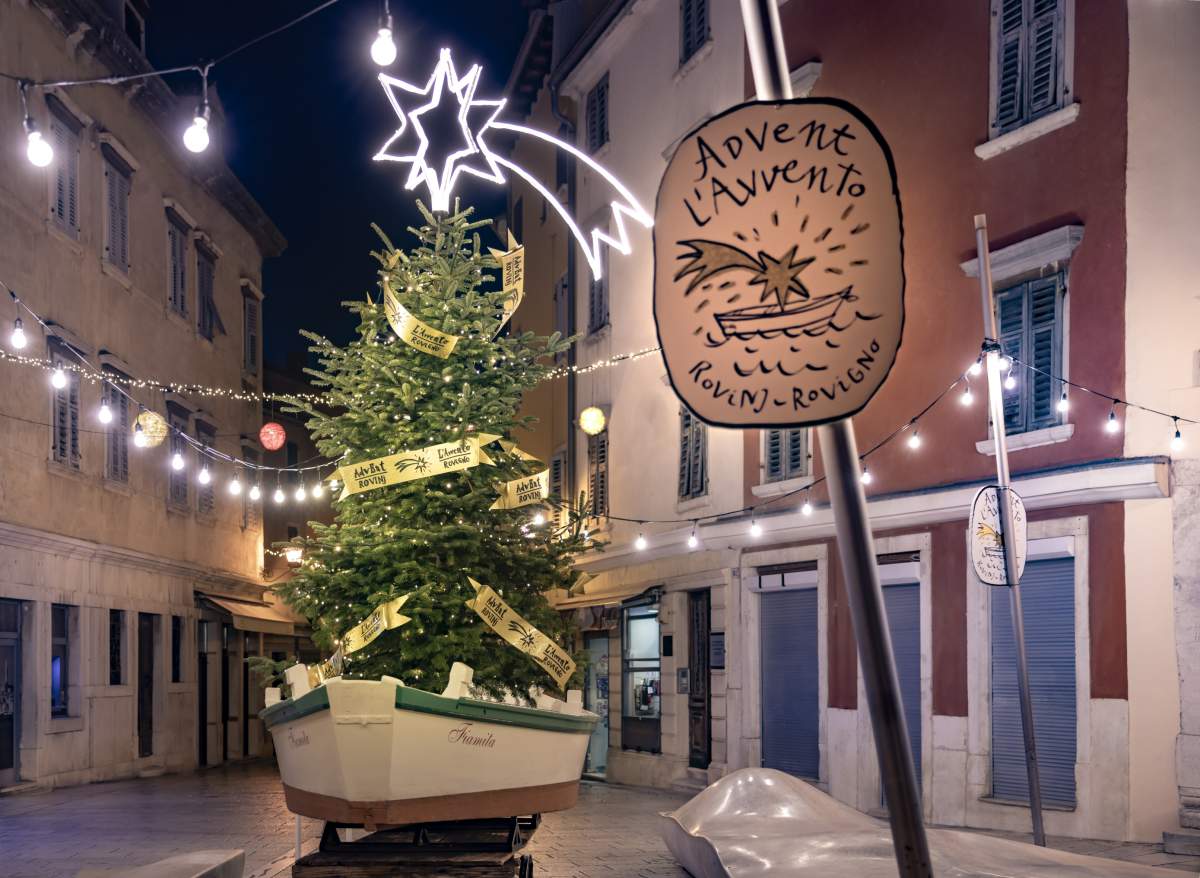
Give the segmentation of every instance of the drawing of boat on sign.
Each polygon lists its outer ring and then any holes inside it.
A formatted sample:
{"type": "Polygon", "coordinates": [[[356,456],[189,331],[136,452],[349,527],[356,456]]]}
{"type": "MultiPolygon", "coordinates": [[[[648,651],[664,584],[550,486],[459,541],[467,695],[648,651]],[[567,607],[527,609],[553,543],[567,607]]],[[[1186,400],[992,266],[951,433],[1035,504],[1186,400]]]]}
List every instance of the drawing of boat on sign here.
{"type": "Polygon", "coordinates": [[[718,345],[730,339],[773,338],[784,335],[790,338],[822,336],[832,328],[842,330],[834,321],[845,304],[858,301],[851,285],[831,294],[814,297],[800,278],[800,274],[815,261],[815,257],[797,258],[795,245],[779,259],[762,250],[755,256],[735,246],[709,240],[691,240],[679,242],[688,249],[679,258],[687,263],[674,277],[677,281],[693,274],[684,295],[689,295],[712,277],[733,270],[749,271],[752,275],[749,285],[762,287],[759,304],[713,314],[724,338],[711,342],[718,345]]]}

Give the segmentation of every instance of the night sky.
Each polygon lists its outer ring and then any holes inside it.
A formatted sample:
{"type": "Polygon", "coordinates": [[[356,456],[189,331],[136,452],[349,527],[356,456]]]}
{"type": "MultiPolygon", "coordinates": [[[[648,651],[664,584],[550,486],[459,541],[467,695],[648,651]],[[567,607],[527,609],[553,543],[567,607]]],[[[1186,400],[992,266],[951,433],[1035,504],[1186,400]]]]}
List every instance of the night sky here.
{"type": "MultiPolygon", "coordinates": [[[[264,264],[266,360],[278,364],[307,345],[297,330],[312,327],[336,341],[349,340],[355,323],[338,303],[375,290],[375,263],[369,254],[379,243],[369,224],[378,223],[399,247],[412,240],[403,229],[420,218],[413,206],[415,194],[402,189],[402,165],[370,161],[373,154],[395,129],[397,120],[376,77],[380,69],[369,58],[381,4],[376,0],[345,0],[214,68],[212,79],[226,112],[226,123],[214,132],[214,145],[289,240],[285,254],[264,264]]],[[[391,0],[398,59],[387,72],[408,81],[425,83],[443,46],[451,49],[460,72],[476,62],[484,67],[478,95],[499,98],[525,31],[527,13],[518,2],[407,2],[391,0]]],[[[319,5],[318,0],[212,0],[186,2],[153,3],[147,27],[147,50],[152,63],[162,68],[212,58],[319,5]]],[[[487,217],[504,211],[504,189],[465,175],[456,192],[487,217]]],[[[196,77],[184,74],[167,79],[180,92],[194,91],[196,77]]]]}

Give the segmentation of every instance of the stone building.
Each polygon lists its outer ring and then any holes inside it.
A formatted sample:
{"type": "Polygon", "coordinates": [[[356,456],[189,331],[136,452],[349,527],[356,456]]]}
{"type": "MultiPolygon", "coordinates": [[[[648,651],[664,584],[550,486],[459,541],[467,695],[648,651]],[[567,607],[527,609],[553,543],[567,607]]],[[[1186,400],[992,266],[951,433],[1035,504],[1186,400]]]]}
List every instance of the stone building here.
{"type": "MultiPolygon", "coordinates": [[[[285,239],[220,158],[219,111],[214,120],[214,146],[195,156],[180,143],[196,98],[180,99],[159,78],[148,77],[129,85],[30,90],[28,114],[54,148],[54,161],[43,169],[26,161],[18,88],[0,82],[0,118],[7,120],[0,158],[0,280],[48,322],[45,331],[4,296],[0,316],[7,328],[21,316],[28,341],[21,354],[67,368],[58,388],[44,369],[4,362],[0,422],[0,788],[28,783],[53,786],[191,768],[255,752],[243,656],[263,649],[263,636],[293,637],[296,619],[270,604],[262,575],[262,512],[247,490],[235,497],[226,489],[234,474],[228,466],[214,466],[202,482],[203,458],[175,437],[154,448],[135,447],[130,430],[138,410],[105,380],[172,380],[248,392],[249,401],[222,394],[166,394],[149,387],[129,386],[136,404],[158,413],[181,431],[230,455],[252,458],[257,446],[262,378],[262,262],[284,250],[285,239]],[[107,424],[98,416],[103,404],[112,416],[107,424]],[[169,465],[178,452],[182,469],[169,465]]],[[[5,71],[36,80],[144,73],[147,4],[33,0],[0,5],[0,57],[5,71]]]]}
{"type": "MultiPolygon", "coordinates": [[[[906,318],[904,342],[890,378],[854,424],[864,451],[903,426],[977,358],[982,334],[972,216],[989,216],[994,280],[1007,338],[1051,375],[1019,370],[1008,396],[1011,466],[1030,513],[1030,556],[1024,594],[1048,833],[1148,841],[1200,824],[1200,697],[1195,558],[1197,428],[1181,421],[1183,449],[1170,448],[1175,423],[1115,399],[1200,421],[1200,312],[1187,261],[1196,226],[1197,176],[1190,169],[1197,118],[1187,103],[1199,84],[1200,6],[1100,0],[1084,9],[1072,0],[985,0],[925,4],[918,16],[903,5],[857,2],[780,4],[795,94],[846,99],[862,108],[881,129],[895,155],[905,227],[906,318]],[[1072,389],[1053,376],[1095,388],[1100,397],[1072,389]]],[[[883,809],[878,774],[816,439],[809,430],[733,431],[706,427],[679,405],[657,356],[578,376],[569,426],[585,404],[607,409],[608,429],[591,439],[571,427],[560,441],[577,450],[566,482],[588,487],[595,526],[610,544],[580,565],[596,577],[559,604],[582,625],[590,654],[607,658],[602,700],[594,677],[592,704],[608,708],[607,776],[615,781],[695,788],[736,767],[764,765],[795,772],[865,812],[883,809]]],[[[1027,831],[1029,822],[1006,598],[976,580],[967,557],[966,522],[974,492],[994,478],[993,446],[978,384],[972,406],[948,399],[922,418],[920,448],[892,441],[870,457],[866,492],[926,817],[932,823],[1027,831]]],[[[574,107],[575,144],[598,158],[649,206],[673,147],[693,128],[753,92],[736,4],[616,0],[610,4],[550,3],[540,11],[551,18],[555,46],[540,70],[530,63],[513,81],[541,88],[529,108],[574,107]]],[[[581,270],[570,285],[580,366],[653,345],[651,232],[635,229],[632,256],[609,255],[607,280],[593,284],[581,270]]],[[[577,171],[567,194],[583,222],[608,209],[601,182],[577,171]]],[[[528,226],[527,248],[569,246],[528,226]]]]}

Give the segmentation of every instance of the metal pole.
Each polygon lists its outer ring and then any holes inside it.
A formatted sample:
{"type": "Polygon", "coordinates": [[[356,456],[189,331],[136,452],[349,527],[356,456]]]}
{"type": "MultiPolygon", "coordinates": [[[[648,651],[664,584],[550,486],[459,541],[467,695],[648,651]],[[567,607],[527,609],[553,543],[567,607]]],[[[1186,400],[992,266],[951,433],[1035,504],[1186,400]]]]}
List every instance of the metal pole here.
{"type": "Polygon", "coordinates": [[[985,356],[990,416],[995,444],[999,511],[1002,530],[1001,541],[1010,601],[1010,609],[1017,661],[1018,683],[1034,844],[1045,846],[1039,770],[1035,736],[1017,559],[1008,535],[1015,533],[1009,496],[1010,478],[999,364],[1000,356],[989,254],[986,215],[975,216],[975,229],[979,270],[981,300],[984,320],[985,356]]]}
{"type": "MultiPolygon", "coordinates": [[[[877,751],[882,786],[886,796],[896,858],[901,878],[931,878],[932,870],[919,793],[902,703],[868,518],[852,421],[848,418],[817,428],[836,527],[839,555],[842,564],[877,751]]],[[[789,70],[778,15],[777,0],[740,0],[757,97],[762,101],[792,98],[789,70]]]]}

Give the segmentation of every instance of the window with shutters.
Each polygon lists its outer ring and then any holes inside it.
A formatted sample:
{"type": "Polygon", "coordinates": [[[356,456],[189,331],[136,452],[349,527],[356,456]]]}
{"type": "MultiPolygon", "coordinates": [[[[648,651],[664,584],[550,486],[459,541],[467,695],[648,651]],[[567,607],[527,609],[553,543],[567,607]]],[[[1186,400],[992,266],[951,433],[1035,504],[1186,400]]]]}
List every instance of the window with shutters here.
{"type": "MultiPolygon", "coordinates": [[[[555,321],[555,331],[559,333],[561,338],[566,338],[570,334],[568,330],[568,296],[567,277],[564,273],[556,283],[554,293],[555,321]]],[[[565,350],[555,354],[555,363],[560,364],[566,362],[569,354],[565,350]]]]}
{"type": "Polygon", "coordinates": [[[246,294],[243,299],[243,328],[244,350],[243,369],[248,373],[258,375],[260,336],[259,324],[261,305],[260,301],[252,295],[246,294]]]}
{"type": "MultiPolygon", "coordinates": [[[[197,504],[197,513],[202,516],[212,516],[215,511],[215,483],[211,477],[212,473],[211,461],[207,455],[197,450],[197,472],[202,471],[204,467],[208,466],[210,477],[207,483],[201,483],[198,479],[196,488],[197,504]]],[[[211,425],[197,420],[196,425],[196,440],[203,445],[209,447],[214,447],[216,443],[216,429],[211,425]]]]}
{"type": "Polygon", "coordinates": [[[588,334],[594,333],[608,326],[610,322],[609,297],[609,250],[605,246],[601,255],[601,274],[599,278],[589,275],[588,298],[588,334]]]}
{"type": "Polygon", "coordinates": [[[783,481],[809,475],[808,458],[808,430],[804,428],[765,430],[763,436],[763,482],[783,481]]]}
{"type": "Polygon", "coordinates": [[[688,61],[709,40],[708,0],[680,0],[680,22],[681,40],[680,63],[688,61]]]}
{"type": "Polygon", "coordinates": [[[105,204],[106,209],[104,257],[107,263],[127,274],[130,266],[130,233],[129,204],[132,182],[132,170],[111,148],[102,147],[104,159],[105,204]]]}
{"type": "Polygon", "coordinates": [[[1069,0],[992,0],[994,87],[991,125],[993,136],[1015,129],[1064,106],[1070,91],[1067,80],[1070,72],[1065,69],[1067,28],[1073,25],[1067,20],[1066,7],[1069,0]]]}
{"type": "Polygon", "coordinates": [[[50,110],[49,134],[55,157],[53,169],[50,212],[58,227],[72,238],[79,239],[79,145],[83,125],[55,96],[47,96],[47,104],[50,110]]]}
{"type": "Polygon", "coordinates": [[[609,451],[607,430],[588,438],[588,490],[587,507],[589,515],[593,517],[605,517],[608,513],[608,461],[609,451]]]}
{"type": "Polygon", "coordinates": [[[188,478],[186,464],[188,454],[188,445],[184,437],[188,434],[190,417],[188,411],[173,403],[168,403],[169,440],[170,463],[168,469],[168,505],[182,512],[188,510],[188,478]],[[177,454],[185,464],[182,468],[176,469],[174,462],[177,454]]]}
{"type": "Polygon", "coordinates": [[[702,496],[707,492],[707,441],[706,426],[686,408],[680,408],[680,443],[678,485],[678,495],[680,499],[690,499],[702,496]]]}
{"type": "Polygon", "coordinates": [[[199,334],[210,342],[218,331],[224,334],[225,330],[216,307],[215,294],[216,256],[204,246],[197,246],[197,326],[199,334]]]}
{"type": "Polygon", "coordinates": [[[108,647],[109,669],[109,685],[117,686],[122,684],[124,679],[123,668],[123,647],[125,618],[123,611],[116,609],[109,609],[109,630],[108,647]]]}
{"type": "MultiPolygon", "coordinates": [[[[102,388],[102,395],[112,414],[112,419],[105,427],[105,438],[106,454],[105,475],[107,479],[120,482],[128,482],[128,457],[129,439],[131,427],[130,410],[127,399],[113,384],[105,383],[102,388]]],[[[105,373],[120,379],[128,377],[112,369],[105,369],[105,373]]]]}
{"type": "Polygon", "coordinates": [[[558,527],[567,524],[569,519],[567,511],[571,498],[564,497],[565,485],[565,452],[556,452],[551,459],[549,467],[549,493],[552,504],[552,520],[558,527]]]}
{"type": "Polygon", "coordinates": [[[1063,274],[1058,274],[1027,281],[997,292],[996,301],[999,340],[1005,353],[1029,366],[1014,365],[1015,384],[1003,392],[1006,431],[1015,434],[1051,426],[1060,422],[1057,404],[1062,391],[1061,383],[1050,376],[1062,374],[1062,350],[1064,291],[1063,274]]]}
{"type": "MultiPolygon", "coordinates": [[[[242,494],[242,529],[258,529],[261,524],[261,500],[253,500],[250,495],[252,487],[260,484],[261,478],[257,471],[252,470],[246,475],[250,483],[245,485],[242,494]]],[[[241,456],[243,460],[252,465],[259,464],[259,455],[257,450],[248,446],[243,446],[241,456]]]]}
{"type": "Polygon", "coordinates": [[[79,413],[80,409],[80,374],[69,367],[77,362],[63,343],[53,339],[50,346],[51,358],[54,365],[64,369],[67,381],[63,388],[52,390],[52,457],[55,462],[74,469],[80,469],[79,413]]]}
{"type": "Polygon", "coordinates": [[[187,259],[190,230],[185,222],[172,211],[167,211],[167,218],[169,266],[168,289],[169,306],[174,313],[184,317],[188,316],[187,287],[187,259]]]}
{"type": "Polygon", "coordinates": [[[606,72],[587,94],[586,101],[586,130],[588,151],[594,153],[609,142],[608,113],[609,78],[606,72]]]}

